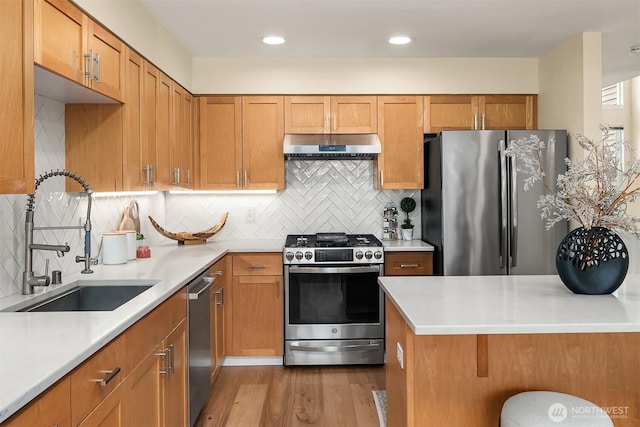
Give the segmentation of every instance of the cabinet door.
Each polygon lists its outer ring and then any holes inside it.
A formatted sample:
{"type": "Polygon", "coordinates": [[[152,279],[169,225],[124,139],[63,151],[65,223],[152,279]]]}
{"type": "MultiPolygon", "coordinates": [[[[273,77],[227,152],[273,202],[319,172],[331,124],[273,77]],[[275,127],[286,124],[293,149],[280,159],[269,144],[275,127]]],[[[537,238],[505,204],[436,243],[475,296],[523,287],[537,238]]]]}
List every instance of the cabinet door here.
{"type": "Polygon", "coordinates": [[[84,74],[85,54],[87,35],[87,17],[69,2],[65,0],[35,0],[34,5],[34,62],[60,75],[80,84],[84,84],[84,74]]]}
{"type": "Polygon", "coordinates": [[[380,96],[378,99],[379,135],[382,147],[382,153],[377,157],[378,179],[378,189],[418,189],[423,188],[423,176],[424,170],[423,161],[423,129],[422,118],[423,108],[421,96],[380,96]]]}
{"type": "Polygon", "coordinates": [[[3,427],[47,426],[71,427],[70,392],[70,379],[67,377],[62,380],[50,388],[21,411],[2,424],[3,427]]]}
{"type": "Polygon", "coordinates": [[[164,343],[164,347],[170,349],[169,364],[168,374],[164,376],[163,403],[164,421],[163,425],[167,427],[179,427],[187,425],[187,368],[186,327],[186,318],[167,336],[164,343]]]}
{"type": "Polygon", "coordinates": [[[124,416],[125,406],[129,404],[126,399],[126,382],[121,384],[103,400],[96,407],[84,420],[78,424],[78,427],[127,427],[124,416]]]}
{"type": "Polygon", "coordinates": [[[211,293],[211,356],[212,364],[211,383],[213,383],[223,363],[225,354],[225,321],[224,317],[226,290],[229,288],[230,262],[231,257],[224,257],[213,265],[210,270],[210,275],[215,278],[214,287],[211,293]]]}
{"type": "Polygon", "coordinates": [[[330,133],[330,111],[331,105],[329,96],[285,96],[284,101],[285,133],[297,133],[301,134],[310,133],[316,134],[330,133]]]}
{"type": "Polygon", "coordinates": [[[233,276],[232,322],[232,355],[239,356],[278,356],[283,354],[283,321],[282,276],[233,276]]]}
{"type": "Polygon", "coordinates": [[[331,96],[331,133],[376,133],[378,130],[376,96],[331,96]]]}
{"type": "MultiPolygon", "coordinates": [[[[91,186],[94,191],[122,191],[122,161],[123,113],[121,104],[66,104],[65,109],[65,137],[66,167],[85,179],[91,186]]],[[[80,185],[73,180],[67,179],[66,184],[67,191],[77,192],[82,190],[80,185]]]]}
{"type": "Polygon", "coordinates": [[[199,155],[196,160],[199,161],[199,189],[221,190],[234,189],[239,189],[241,185],[242,157],[242,134],[241,97],[200,97],[199,155]]]}
{"type": "Polygon", "coordinates": [[[34,191],[34,104],[33,37],[33,3],[29,1],[0,1],[0,37],[3,41],[0,56],[0,92],[3,98],[0,104],[0,119],[2,134],[0,141],[0,194],[17,193],[30,193],[34,191]]]}
{"type": "Polygon", "coordinates": [[[188,91],[184,90],[183,94],[181,116],[181,142],[180,185],[185,188],[193,188],[193,146],[194,106],[193,96],[188,91]]]}
{"type": "Polygon", "coordinates": [[[163,366],[160,346],[157,346],[154,350],[145,357],[132,371],[127,379],[128,387],[128,395],[125,415],[126,425],[133,426],[139,426],[160,427],[162,422],[162,378],[166,373],[163,366]]]}
{"type": "Polygon", "coordinates": [[[143,95],[141,109],[142,114],[141,139],[141,159],[143,167],[143,181],[146,187],[153,187],[157,176],[156,151],[156,143],[158,131],[156,124],[159,115],[158,110],[158,90],[160,78],[160,74],[157,68],[145,60],[143,70],[143,95]]]}
{"type": "Polygon", "coordinates": [[[284,131],[283,96],[253,96],[242,98],[243,171],[242,175],[243,189],[284,189],[284,162],[283,145],[284,131]]]}
{"type": "Polygon", "coordinates": [[[170,183],[178,188],[181,184],[181,180],[182,146],[183,126],[182,124],[183,116],[182,112],[184,95],[182,87],[173,80],[171,83],[171,118],[170,122],[171,136],[169,143],[169,150],[170,172],[171,176],[170,183]]]}
{"type": "Polygon", "coordinates": [[[87,31],[88,37],[88,50],[93,57],[94,61],[93,68],[93,78],[88,77],[87,85],[96,91],[112,98],[118,101],[123,101],[124,97],[125,83],[125,45],[122,41],[98,24],[88,19],[87,31]]]}
{"type": "Polygon", "coordinates": [[[171,157],[172,123],[172,82],[170,78],[160,71],[159,76],[158,85],[156,127],[156,186],[160,189],[171,189],[172,178],[171,157]]]}
{"type": "Polygon", "coordinates": [[[125,90],[125,101],[122,107],[124,124],[123,131],[123,190],[144,190],[144,179],[143,169],[144,165],[142,154],[142,123],[144,68],[144,59],[131,49],[127,47],[126,51],[125,72],[126,79],[125,90]]]}
{"type": "Polygon", "coordinates": [[[499,130],[504,129],[535,129],[537,126],[537,108],[536,97],[532,95],[487,95],[479,97],[479,107],[481,126],[478,128],[490,130],[495,129],[499,130]]]}
{"type": "Polygon", "coordinates": [[[424,97],[424,133],[437,133],[444,130],[470,130],[475,129],[478,122],[478,97],[467,95],[433,95],[424,97]]]}

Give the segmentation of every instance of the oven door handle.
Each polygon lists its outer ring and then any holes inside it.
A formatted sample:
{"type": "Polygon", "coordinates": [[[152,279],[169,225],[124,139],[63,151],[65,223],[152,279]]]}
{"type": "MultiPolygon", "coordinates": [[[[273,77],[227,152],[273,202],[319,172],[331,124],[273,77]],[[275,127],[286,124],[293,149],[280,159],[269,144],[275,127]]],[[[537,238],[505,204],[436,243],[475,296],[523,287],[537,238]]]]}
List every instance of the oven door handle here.
{"type": "Polygon", "coordinates": [[[288,268],[290,274],[299,273],[322,274],[330,274],[337,273],[341,274],[346,273],[351,273],[355,274],[360,273],[380,273],[380,266],[373,266],[333,267],[304,267],[292,266],[288,268]]]}
{"type": "Polygon", "coordinates": [[[291,344],[289,348],[293,351],[322,352],[333,352],[350,351],[354,352],[363,351],[371,351],[380,347],[382,345],[378,343],[372,343],[370,344],[361,344],[338,346],[315,346],[307,345],[291,344]]]}

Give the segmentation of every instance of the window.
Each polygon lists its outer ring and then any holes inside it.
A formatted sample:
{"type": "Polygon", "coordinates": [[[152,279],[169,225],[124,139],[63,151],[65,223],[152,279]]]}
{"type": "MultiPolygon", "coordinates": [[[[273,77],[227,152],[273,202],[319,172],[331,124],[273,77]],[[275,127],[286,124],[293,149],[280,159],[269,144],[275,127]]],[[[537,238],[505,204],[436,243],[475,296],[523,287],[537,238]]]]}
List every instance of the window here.
{"type": "Polygon", "coordinates": [[[625,170],[625,148],[626,146],[624,142],[624,131],[623,127],[619,126],[608,126],[608,132],[603,134],[604,137],[606,134],[605,142],[613,144],[616,148],[617,167],[621,171],[625,170]]]}
{"type": "Polygon", "coordinates": [[[621,82],[602,88],[602,106],[623,106],[623,83],[621,82]]]}

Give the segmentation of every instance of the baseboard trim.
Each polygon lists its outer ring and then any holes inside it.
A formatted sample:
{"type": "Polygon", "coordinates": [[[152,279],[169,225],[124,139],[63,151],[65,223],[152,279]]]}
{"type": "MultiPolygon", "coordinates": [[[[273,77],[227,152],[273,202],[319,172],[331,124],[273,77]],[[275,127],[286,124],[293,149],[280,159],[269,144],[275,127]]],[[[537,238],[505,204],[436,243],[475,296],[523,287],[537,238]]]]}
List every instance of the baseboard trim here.
{"type": "Polygon", "coordinates": [[[223,362],[223,366],[274,366],[283,365],[283,356],[259,357],[247,357],[227,356],[223,362]]]}

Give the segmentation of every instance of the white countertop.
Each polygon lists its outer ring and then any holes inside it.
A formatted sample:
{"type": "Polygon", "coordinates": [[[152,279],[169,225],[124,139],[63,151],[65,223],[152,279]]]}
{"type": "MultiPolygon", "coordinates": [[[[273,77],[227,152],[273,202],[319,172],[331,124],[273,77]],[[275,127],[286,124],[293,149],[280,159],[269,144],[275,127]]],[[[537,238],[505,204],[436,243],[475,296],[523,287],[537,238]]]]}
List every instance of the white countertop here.
{"type": "Polygon", "coordinates": [[[378,281],[416,335],[495,334],[565,333],[640,332],[640,275],[628,275],[621,287],[612,295],[575,295],[565,287],[556,275],[543,276],[471,276],[467,277],[443,276],[380,277],[378,281]]]}
{"type": "Polygon", "coordinates": [[[35,312],[31,313],[13,312],[0,312],[0,423],[7,418],[110,341],[169,297],[201,272],[228,252],[281,252],[284,241],[278,240],[212,241],[204,245],[180,246],[175,243],[151,247],[151,258],[139,259],[120,265],[93,265],[94,273],[90,275],[80,275],[80,263],[76,273],[63,276],[63,284],[42,288],[36,288],[36,295],[28,296],[17,295],[0,299],[0,310],[19,304],[25,306],[70,287],[70,283],[76,280],[142,279],[158,280],[156,285],[113,311],[107,312],[35,312]]]}
{"type": "Polygon", "coordinates": [[[402,251],[427,251],[431,252],[434,251],[434,247],[431,245],[421,240],[382,240],[383,245],[385,252],[402,251]]]}

